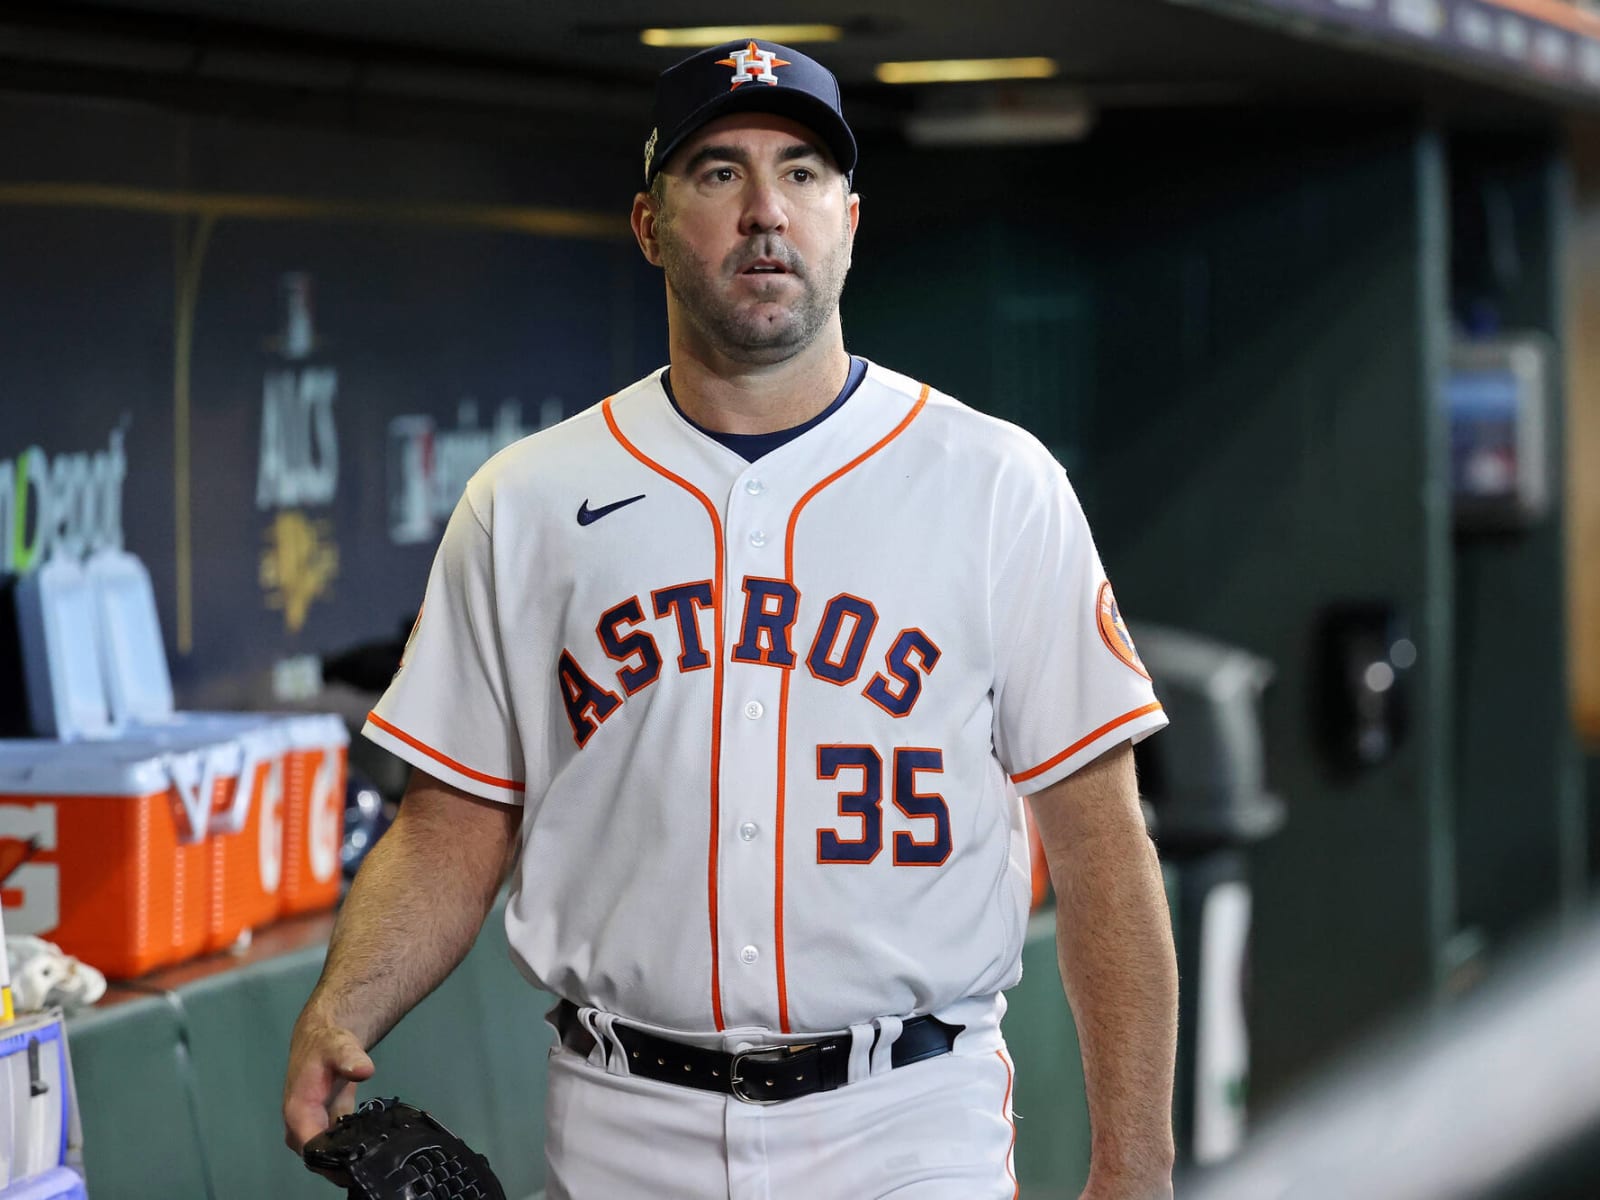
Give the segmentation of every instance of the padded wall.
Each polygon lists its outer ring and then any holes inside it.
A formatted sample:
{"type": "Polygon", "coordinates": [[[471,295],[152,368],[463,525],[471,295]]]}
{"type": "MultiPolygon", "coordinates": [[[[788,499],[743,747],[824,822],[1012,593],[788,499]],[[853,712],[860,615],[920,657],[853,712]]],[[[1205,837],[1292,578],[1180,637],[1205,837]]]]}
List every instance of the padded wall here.
{"type": "MultiPolygon", "coordinates": [[[[292,1200],[326,1200],[333,1192],[283,1146],[281,1095],[290,1030],[320,971],[326,945],[320,944],[176,984],[163,996],[116,990],[117,1002],[76,1016],[67,1024],[85,1136],[85,1164],[93,1194],[124,1200],[292,1200]]],[[[360,1096],[397,1095],[428,1109],[490,1160],[513,1200],[530,1195],[543,1184],[543,1062],[551,1035],[538,1016],[548,1004],[510,965],[502,925],[503,901],[458,969],[372,1052],[379,1071],[360,1096]]]]}
{"type": "Polygon", "coordinates": [[[198,1121],[194,1069],[178,1012],[163,996],[138,996],[109,1008],[88,1011],[68,1022],[67,1030],[84,1134],[84,1168],[91,1194],[129,1200],[173,1200],[177,1198],[208,1198],[214,1195],[198,1121]]]}
{"type": "Polygon", "coordinates": [[[856,349],[1038,431],[1069,467],[1126,615],[1230,641],[1271,660],[1279,671],[1264,710],[1270,786],[1289,803],[1285,829],[1250,852],[1258,910],[1251,1011],[1257,1086],[1269,1094],[1404,1000],[1428,989],[1453,910],[1448,814],[1452,651],[1449,529],[1442,503],[1444,432],[1432,399],[1445,344],[1447,266],[1444,158],[1438,140],[1408,121],[1212,112],[1109,121],[1084,145],[1011,152],[920,152],[897,159],[863,156],[864,210],[844,315],[856,349]],[[1411,729],[1391,761],[1361,774],[1340,774],[1323,754],[1317,716],[1317,628],[1327,605],[1376,599],[1391,602],[1408,620],[1421,654],[1408,682],[1411,729]],[[1057,335],[1032,344],[1028,367],[1005,367],[1007,313],[1053,313],[1057,335]]]}

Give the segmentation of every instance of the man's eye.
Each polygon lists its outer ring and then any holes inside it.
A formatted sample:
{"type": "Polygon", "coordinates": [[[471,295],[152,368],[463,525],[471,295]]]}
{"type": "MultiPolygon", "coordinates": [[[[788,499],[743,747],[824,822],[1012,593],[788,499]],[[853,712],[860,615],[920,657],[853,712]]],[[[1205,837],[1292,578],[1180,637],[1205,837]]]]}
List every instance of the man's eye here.
{"type": "Polygon", "coordinates": [[[802,183],[807,183],[815,180],[815,173],[812,169],[804,167],[797,167],[792,173],[796,181],[802,183]]]}
{"type": "Polygon", "coordinates": [[[733,168],[729,167],[721,167],[712,169],[709,178],[717,182],[728,182],[732,180],[734,176],[733,168]]]}

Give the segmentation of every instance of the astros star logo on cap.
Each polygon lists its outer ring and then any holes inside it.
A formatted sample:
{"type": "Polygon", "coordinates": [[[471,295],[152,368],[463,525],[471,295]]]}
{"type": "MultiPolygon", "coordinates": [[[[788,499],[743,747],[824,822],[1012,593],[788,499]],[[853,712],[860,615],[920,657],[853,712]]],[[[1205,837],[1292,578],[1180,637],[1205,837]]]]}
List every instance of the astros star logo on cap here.
{"type": "Polygon", "coordinates": [[[774,68],[791,65],[788,61],[777,58],[774,52],[760,49],[752,39],[744,50],[733,51],[731,58],[717,60],[717,64],[736,68],[729,90],[736,89],[746,82],[757,81],[776,87],[778,80],[774,68]]]}

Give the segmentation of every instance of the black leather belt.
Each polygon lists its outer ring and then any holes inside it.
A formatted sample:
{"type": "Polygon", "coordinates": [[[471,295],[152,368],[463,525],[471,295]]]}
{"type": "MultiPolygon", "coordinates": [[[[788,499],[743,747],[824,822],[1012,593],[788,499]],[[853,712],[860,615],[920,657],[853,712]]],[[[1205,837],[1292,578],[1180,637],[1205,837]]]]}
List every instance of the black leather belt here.
{"type": "MultiPolygon", "coordinates": [[[[633,1075],[734,1096],[750,1103],[773,1103],[838,1088],[847,1082],[852,1038],[848,1033],[793,1046],[761,1046],[735,1054],[693,1046],[657,1036],[617,1022],[612,1029],[628,1056],[629,1071],[633,1075]]],[[[927,1015],[907,1019],[891,1049],[891,1066],[897,1068],[949,1053],[963,1026],[949,1024],[927,1015]]],[[[563,1044],[575,1052],[587,1056],[596,1044],[593,1036],[579,1020],[577,1006],[563,999],[556,1008],[557,1024],[563,1044]]]]}

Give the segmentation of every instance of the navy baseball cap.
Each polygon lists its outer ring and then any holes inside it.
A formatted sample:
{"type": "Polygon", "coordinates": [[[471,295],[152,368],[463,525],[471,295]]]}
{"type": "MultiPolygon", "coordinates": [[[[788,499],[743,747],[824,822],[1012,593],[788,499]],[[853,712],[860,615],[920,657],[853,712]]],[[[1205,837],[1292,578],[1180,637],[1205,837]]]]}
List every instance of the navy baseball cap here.
{"type": "Polygon", "coordinates": [[[644,150],[645,184],[648,188],[674,150],[699,127],[727,113],[749,111],[774,113],[797,121],[818,134],[847,178],[852,174],[858,156],[855,139],[842,113],[838,80],[826,67],[796,50],[772,42],[744,39],[704,50],[672,66],[658,77],[654,107],[654,125],[644,150]]]}

